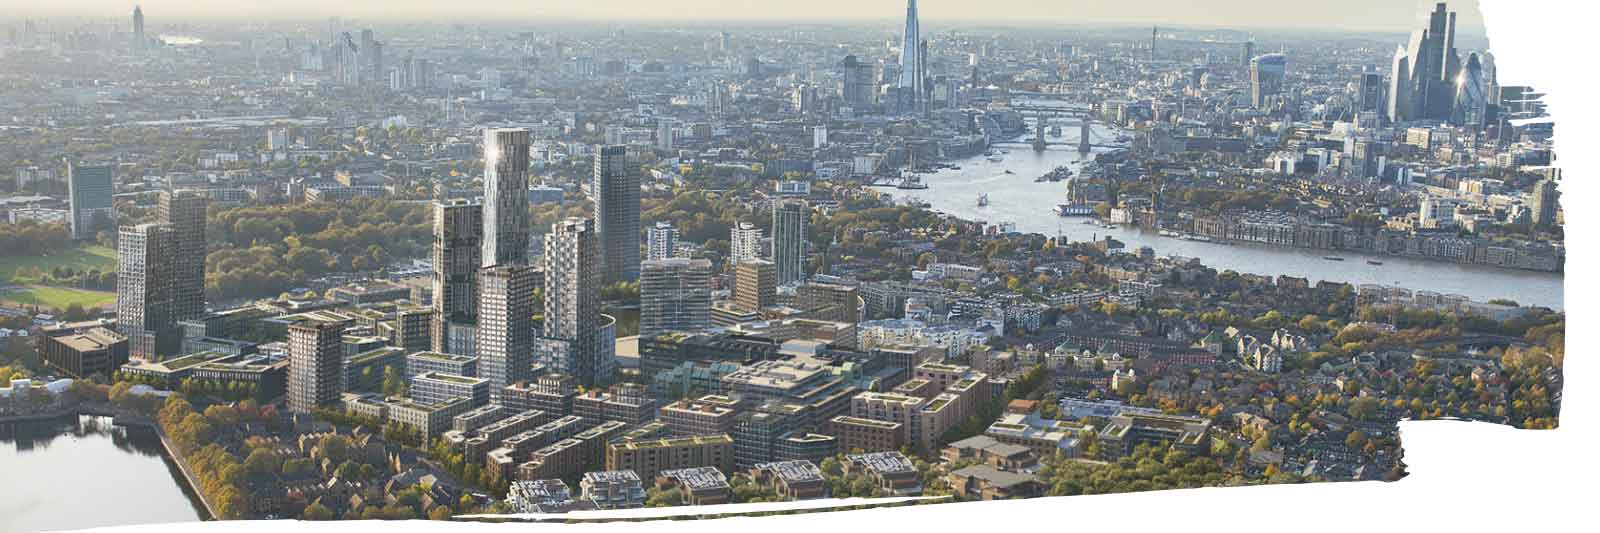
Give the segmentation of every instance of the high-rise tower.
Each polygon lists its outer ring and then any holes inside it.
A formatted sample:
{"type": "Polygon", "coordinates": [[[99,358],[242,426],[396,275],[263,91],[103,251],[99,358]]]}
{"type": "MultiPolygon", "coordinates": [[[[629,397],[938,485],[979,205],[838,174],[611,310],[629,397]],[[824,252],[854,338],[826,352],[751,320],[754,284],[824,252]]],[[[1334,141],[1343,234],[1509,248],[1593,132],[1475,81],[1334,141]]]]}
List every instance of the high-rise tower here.
{"type": "Polygon", "coordinates": [[[433,326],[432,347],[434,351],[448,352],[450,324],[469,324],[475,322],[477,314],[477,274],[483,258],[484,212],[482,204],[460,199],[447,202],[437,202],[433,204],[434,239],[432,253],[433,272],[432,287],[433,326]]]}
{"type": "Polygon", "coordinates": [[[711,262],[703,259],[672,258],[647,261],[642,266],[640,285],[641,297],[640,324],[640,334],[644,335],[672,331],[694,331],[710,326],[711,288],[711,262]]]}
{"type": "Polygon", "coordinates": [[[343,390],[343,353],[342,340],[345,322],[305,319],[288,326],[289,367],[286,399],[289,410],[296,413],[309,413],[320,407],[338,404],[343,390]]]}
{"type": "Polygon", "coordinates": [[[202,318],[206,313],[204,294],[205,261],[207,250],[205,231],[208,201],[205,197],[185,192],[162,192],[159,197],[158,212],[160,222],[169,226],[173,234],[173,247],[171,256],[165,267],[171,269],[170,280],[171,312],[174,322],[202,318]]]}
{"type": "Polygon", "coordinates": [[[530,141],[529,131],[525,129],[486,129],[483,146],[485,164],[484,187],[482,267],[527,264],[531,234],[531,217],[528,194],[528,172],[530,141]]]}
{"type": "Polygon", "coordinates": [[[773,211],[773,229],[772,260],[776,267],[777,284],[783,285],[804,280],[805,274],[806,228],[810,212],[809,206],[804,200],[794,199],[785,199],[774,204],[773,211]]]}
{"type": "Polygon", "coordinates": [[[626,146],[605,146],[596,151],[591,188],[596,217],[596,229],[602,242],[603,284],[638,280],[640,265],[640,179],[638,169],[628,166],[626,146]]]}
{"type": "Polygon", "coordinates": [[[1149,48],[1150,48],[1149,59],[1151,62],[1155,62],[1157,58],[1157,41],[1159,34],[1159,30],[1158,26],[1153,26],[1149,48]]]}
{"type": "Polygon", "coordinates": [[[600,370],[609,366],[599,360],[601,356],[600,271],[599,265],[600,249],[599,238],[591,220],[579,218],[568,218],[554,224],[545,238],[544,269],[545,279],[543,337],[569,342],[569,363],[564,369],[586,386],[592,386],[598,379],[610,376],[598,376],[600,370]]]}
{"type": "Polygon", "coordinates": [[[647,237],[648,260],[661,260],[671,258],[676,255],[676,249],[680,233],[671,223],[664,221],[659,221],[648,230],[647,237]]]}
{"type": "Polygon", "coordinates": [[[920,109],[923,99],[925,68],[924,48],[920,33],[920,25],[916,0],[908,0],[901,52],[901,70],[898,88],[909,102],[911,111],[920,109]]]}
{"type": "Polygon", "coordinates": [[[118,318],[117,330],[129,338],[129,356],[135,359],[158,361],[172,353],[177,341],[176,324],[173,318],[171,300],[172,287],[170,266],[176,240],[172,227],[166,224],[148,223],[120,228],[118,242],[117,295],[116,306],[118,318]]]}
{"type": "Polygon", "coordinates": [[[476,346],[479,359],[479,377],[489,380],[490,389],[497,397],[505,386],[532,378],[533,346],[536,336],[533,325],[534,299],[539,272],[536,267],[516,265],[504,265],[483,269],[478,274],[479,302],[476,346]]]}
{"type": "Polygon", "coordinates": [[[745,261],[763,258],[760,244],[763,238],[763,230],[755,225],[748,222],[740,222],[730,230],[730,245],[729,262],[736,265],[745,261]]]}
{"type": "Polygon", "coordinates": [[[114,182],[114,167],[110,165],[83,165],[74,163],[68,165],[67,173],[69,204],[69,223],[72,238],[79,240],[94,238],[97,231],[114,227],[115,215],[113,199],[115,191],[114,182]]]}
{"type": "Polygon", "coordinates": [[[1556,218],[1558,193],[1555,181],[1547,178],[1536,183],[1531,194],[1531,223],[1538,228],[1547,228],[1554,225],[1556,218]]]}
{"type": "Polygon", "coordinates": [[[1455,110],[1457,82],[1462,66],[1455,44],[1455,29],[1456,13],[1448,11],[1447,3],[1439,2],[1430,14],[1427,27],[1413,32],[1406,46],[1397,52],[1390,82],[1390,118],[1395,121],[1422,120],[1450,121],[1455,110]]]}
{"type": "Polygon", "coordinates": [[[1489,85],[1480,54],[1471,53],[1458,74],[1454,99],[1455,108],[1452,114],[1452,122],[1470,128],[1473,132],[1483,128],[1487,106],[1487,93],[1489,85]]]}
{"type": "Polygon", "coordinates": [[[145,28],[145,24],[144,17],[141,6],[136,5],[132,13],[132,20],[134,45],[136,49],[142,49],[146,47],[145,28]]]}
{"type": "Polygon", "coordinates": [[[1267,104],[1267,97],[1282,93],[1286,72],[1286,56],[1280,53],[1264,54],[1251,60],[1250,68],[1250,83],[1252,107],[1258,110],[1264,109],[1267,104]]]}

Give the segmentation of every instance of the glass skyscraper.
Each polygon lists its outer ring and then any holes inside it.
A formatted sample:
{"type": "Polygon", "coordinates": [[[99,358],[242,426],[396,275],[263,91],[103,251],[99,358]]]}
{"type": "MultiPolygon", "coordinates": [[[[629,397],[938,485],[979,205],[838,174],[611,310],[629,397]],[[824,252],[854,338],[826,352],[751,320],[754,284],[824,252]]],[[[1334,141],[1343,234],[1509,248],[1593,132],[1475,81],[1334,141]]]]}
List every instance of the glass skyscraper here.
{"type": "Polygon", "coordinates": [[[531,237],[531,214],[528,207],[528,171],[530,143],[528,129],[487,129],[485,133],[483,147],[485,164],[484,187],[482,267],[527,264],[531,237]]]}

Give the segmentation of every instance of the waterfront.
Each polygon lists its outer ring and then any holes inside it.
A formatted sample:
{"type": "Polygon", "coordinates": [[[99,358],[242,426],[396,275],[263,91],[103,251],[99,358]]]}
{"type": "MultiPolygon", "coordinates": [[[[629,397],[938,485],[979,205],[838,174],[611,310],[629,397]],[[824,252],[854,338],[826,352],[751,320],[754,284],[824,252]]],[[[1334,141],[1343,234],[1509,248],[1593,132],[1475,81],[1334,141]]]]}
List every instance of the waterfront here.
{"type": "Polygon", "coordinates": [[[183,486],[182,476],[166,458],[156,431],[147,427],[113,425],[111,417],[68,415],[54,419],[0,424],[0,464],[9,480],[0,491],[0,533],[88,528],[105,526],[200,521],[205,512],[183,486]]]}
{"type": "MultiPolygon", "coordinates": [[[[1129,252],[1148,245],[1162,256],[1172,255],[1198,258],[1206,265],[1216,269],[1275,276],[1279,274],[1309,278],[1312,283],[1323,280],[1353,283],[1377,283],[1467,296],[1480,302],[1503,297],[1525,305],[1545,306],[1558,310],[1563,308],[1562,274],[1503,269],[1344,251],[1318,250],[1246,244],[1216,244],[1166,237],[1131,226],[1108,229],[1099,224],[1083,224],[1087,217],[1059,217],[1053,210],[1065,198],[1065,182],[1034,182],[1037,177],[1059,166],[1070,165],[1076,170],[1086,159],[1069,146],[1053,146],[1039,154],[1023,143],[1006,143],[996,148],[1008,151],[998,163],[979,157],[951,162],[961,170],[946,169],[922,177],[928,189],[916,191],[890,191],[898,197],[915,197],[930,204],[934,210],[967,219],[997,223],[1014,222],[1018,231],[1051,235],[1061,234],[1076,242],[1111,236],[1127,245],[1129,252]],[[987,193],[988,205],[980,208],[976,198],[987,193]],[[1325,256],[1343,257],[1345,261],[1330,261],[1325,256]],[[1383,265],[1368,265],[1367,260],[1379,261],[1383,265]]],[[[1060,139],[1073,142],[1077,134],[1070,132],[1060,139]]],[[[1097,128],[1097,137],[1115,134],[1097,128]]]]}

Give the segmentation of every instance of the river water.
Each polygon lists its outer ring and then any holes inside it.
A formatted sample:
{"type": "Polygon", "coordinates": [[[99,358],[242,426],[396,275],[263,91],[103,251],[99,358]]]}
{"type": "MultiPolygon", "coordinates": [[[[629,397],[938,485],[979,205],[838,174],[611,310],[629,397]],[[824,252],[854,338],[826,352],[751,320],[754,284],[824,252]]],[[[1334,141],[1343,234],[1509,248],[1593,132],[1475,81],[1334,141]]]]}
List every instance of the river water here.
{"type": "Polygon", "coordinates": [[[0,468],[7,480],[0,484],[0,533],[80,529],[108,526],[199,521],[203,515],[203,507],[186,492],[182,475],[167,460],[158,437],[151,428],[114,426],[110,417],[68,416],[52,420],[0,424],[0,468]]]}
{"type": "MultiPolygon", "coordinates": [[[[1054,208],[1065,201],[1066,182],[1034,182],[1036,178],[1059,166],[1080,167],[1085,160],[1076,150],[1077,127],[1064,127],[1061,137],[1050,140],[1065,142],[1040,154],[1025,143],[1004,143],[995,148],[1007,151],[999,163],[980,157],[952,162],[961,170],[948,169],[922,176],[927,190],[888,190],[897,197],[914,197],[929,203],[934,210],[967,219],[998,223],[1014,223],[1020,232],[1065,235],[1070,241],[1087,241],[1109,235],[1126,244],[1128,252],[1149,245],[1161,256],[1173,255],[1198,258],[1205,265],[1216,269],[1275,276],[1281,274],[1309,278],[1312,283],[1323,280],[1358,284],[1377,283],[1465,296],[1477,301],[1505,298],[1523,304],[1562,309],[1563,300],[1562,274],[1502,269],[1341,251],[1316,250],[1246,244],[1228,245],[1180,240],[1130,226],[1111,229],[1084,223],[1089,217],[1059,217],[1054,208]],[[990,204],[979,208],[977,199],[986,193],[990,204]],[[1324,256],[1339,256],[1345,261],[1327,260],[1324,256]],[[1368,260],[1381,261],[1383,265],[1368,265],[1368,260]]],[[[1114,138],[1115,132],[1096,127],[1096,140],[1114,138]]]]}

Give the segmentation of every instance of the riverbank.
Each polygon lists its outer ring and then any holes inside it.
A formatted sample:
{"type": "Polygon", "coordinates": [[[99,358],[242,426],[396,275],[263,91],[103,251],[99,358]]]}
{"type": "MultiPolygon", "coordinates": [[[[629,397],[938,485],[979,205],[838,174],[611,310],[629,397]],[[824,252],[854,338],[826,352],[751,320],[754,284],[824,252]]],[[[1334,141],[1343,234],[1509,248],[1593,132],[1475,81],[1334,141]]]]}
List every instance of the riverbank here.
{"type": "Polygon", "coordinates": [[[1346,250],[1331,251],[1261,245],[1253,242],[1223,243],[1192,241],[1160,236],[1158,232],[1123,225],[1108,230],[1103,224],[1083,224],[1081,219],[1063,218],[1054,211],[1066,198],[1063,183],[1035,182],[1035,177],[1067,165],[1079,172],[1088,158],[1072,150],[1052,148],[1043,152],[1012,150],[1002,161],[992,162],[980,157],[954,161],[961,169],[935,172],[922,178],[928,189],[894,195],[928,203],[928,209],[967,220],[1014,224],[1018,231],[1061,237],[1073,241],[1099,240],[1109,236],[1124,243],[1130,251],[1149,245],[1158,255],[1194,258],[1212,269],[1271,276],[1285,275],[1310,280],[1358,284],[1376,284],[1465,296],[1477,302],[1508,298],[1522,304],[1563,310],[1563,275],[1556,273],[1496,268],[1403,256],[1371,254],[1346,250]],[[986,193],[989,205],[979,207],[973,200],[986,193]],[[1323,258],[1331,254],[1347,260],[1333,261],[1323,258]]]}
{"type": "Polygon", "coordinates": [[[175,445],[158,423],[146,420],[147,426],[154,429],[166,453],[166,457],[175,465],[183,475],[187,483],[186,492],[201,502],[205,512],[204,520],[217,520],[219,515],[216,505],[206,497],[205,493],[201,491],[198,479],[191,471],[185,460],[177,453],[175,445]]]}

